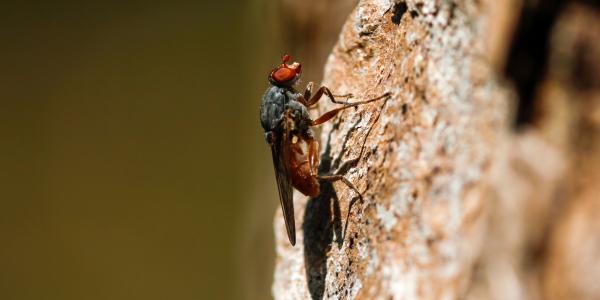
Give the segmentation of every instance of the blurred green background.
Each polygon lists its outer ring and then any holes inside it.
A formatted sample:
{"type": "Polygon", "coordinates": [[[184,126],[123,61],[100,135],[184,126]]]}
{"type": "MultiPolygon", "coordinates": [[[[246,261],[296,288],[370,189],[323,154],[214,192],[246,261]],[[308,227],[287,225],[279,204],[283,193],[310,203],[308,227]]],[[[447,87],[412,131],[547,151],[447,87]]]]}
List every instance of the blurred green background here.
{"type": "Polygon", "coordinates": [[[283,51],[272,1],[261,0],[231,1],[74,2],[60,1],[3,3],[0,15],[0,98],[0,299],[264,299],[269,296],[273,264],[272,219],[278,205],[270,159],[258,121],[259,100],[267,85],[266,76],[283,51]]]}

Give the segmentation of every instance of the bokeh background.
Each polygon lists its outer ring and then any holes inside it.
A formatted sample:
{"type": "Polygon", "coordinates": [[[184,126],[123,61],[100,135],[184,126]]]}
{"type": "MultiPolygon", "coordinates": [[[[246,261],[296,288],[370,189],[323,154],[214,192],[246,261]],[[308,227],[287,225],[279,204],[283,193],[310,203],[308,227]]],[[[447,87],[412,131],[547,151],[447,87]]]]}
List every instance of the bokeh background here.
{"type": "Polygon", "coordinates": [[[258,120],[259,99],[267,85],[266,77],[284,50],[278,9],[273,0],[225,1],[159,1],[79,2],[63,1],[3,3],[0,13],[0,187],[0,299],[264,299],[269,296],[273,261],[272,218],[278,207],[270,157],[264,142],[258,120]]]}

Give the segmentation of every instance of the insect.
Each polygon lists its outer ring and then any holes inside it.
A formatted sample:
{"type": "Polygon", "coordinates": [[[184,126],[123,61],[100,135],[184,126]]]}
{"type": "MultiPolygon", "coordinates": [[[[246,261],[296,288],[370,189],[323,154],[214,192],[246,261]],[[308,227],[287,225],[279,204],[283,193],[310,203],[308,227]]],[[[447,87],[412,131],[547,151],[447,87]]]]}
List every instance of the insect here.
{"type": "Polygon", "coordinates": [[[360,193],[351,182],[341,175],[328,175],[318,174],[319,159],[319,144],[311,127],[319,125],[335,117],[337,113],[345,109],[372,102],[389,96],[388,92],[379,97],[363,101],[354,102],[340,101],[335,98],[344,98],[349,99],[353,95],[334,95],[327,87],[322,86],[313,94],[313,82],[308,83],[304,93],[297,92],[294,87],[301,75],[301,64],[297,62],[290,64],[291,56],[287,55],[282,55],[282,63],[270,72],[268,79],[271,85],[263,96],[260,111],[260,120],[265,133],[265,139],[271,149],[276,178],[282,210],[290,243],[295,246],[296,239],[292,187],[296,189],[306,196],[315,197],[320,194],[320,181],[342,181],[359,195],[360,193]],[[324,94],[334,103],[342,106],[325,113],[315,120],[311,119],[308,110],[318,102],[324,94]]]}

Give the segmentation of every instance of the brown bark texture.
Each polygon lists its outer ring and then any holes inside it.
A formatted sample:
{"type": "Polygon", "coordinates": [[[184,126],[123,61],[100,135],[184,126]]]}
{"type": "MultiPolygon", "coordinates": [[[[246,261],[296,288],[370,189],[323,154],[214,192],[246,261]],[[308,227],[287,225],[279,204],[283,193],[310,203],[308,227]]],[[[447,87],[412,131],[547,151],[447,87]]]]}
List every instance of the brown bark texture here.
{"type": "MultiPolygon", "coordinates": [[[[521,1],[361,0],[344,23],[338,42],[327,59],[323,82],[336,94],[352,93],[356,101],[390,93],[392,98],[351,109],[322,126],[320,173],[342,173],[362,192],[362,199],[342,183],[323,183],[321,195],[312,199],[296,193],[294,198],[298,243],[294,248],[288,242],[281,213],[274,218],[277,258],[272,291],[276,299],[600,299],[600,193],[598,189],[600,158],[600,96],[598,75],[600,71],[600,24],[597,10],[580,3],[564,5],[549,36],[548,65],[536,83],[532,99],[524,99],[520,87],[501,71],[510,62],[511,38],[521,30],[517,23],[521,1]],[[533,103],[532,114],[517,131],[511,125],[523,103],[533,103]]],[[[314,117],[337,106],[323,98],[314,117]]]]}

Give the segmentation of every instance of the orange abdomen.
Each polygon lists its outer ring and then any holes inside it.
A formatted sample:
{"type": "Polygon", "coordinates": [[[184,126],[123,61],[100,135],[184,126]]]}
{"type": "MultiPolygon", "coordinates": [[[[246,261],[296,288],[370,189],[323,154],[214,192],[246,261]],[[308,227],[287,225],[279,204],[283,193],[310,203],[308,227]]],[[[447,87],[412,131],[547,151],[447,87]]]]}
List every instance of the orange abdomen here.
{"type": "Polygon", "coordinates": [[[298,168],[296,171],[292,171],[291,178],[292,176],[292,185],[298,190],[305,195],[312,197],[317,197],[320,193],[320,186],[318,181],[316,177],[310,175],[310,174],[307,162],[298,168]]]}
{"type": "Polygon", "coordinates": [[[320,193],[320,186],[316,176],[311,176],[308,161],[304,155],[296,155],[290,162],[289,168],[293,187],[300,191],[302,193],[307,196],[314,197],[318,196],[320,193]]]}

